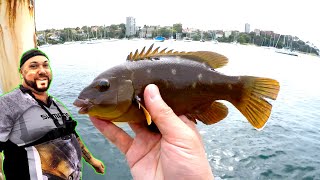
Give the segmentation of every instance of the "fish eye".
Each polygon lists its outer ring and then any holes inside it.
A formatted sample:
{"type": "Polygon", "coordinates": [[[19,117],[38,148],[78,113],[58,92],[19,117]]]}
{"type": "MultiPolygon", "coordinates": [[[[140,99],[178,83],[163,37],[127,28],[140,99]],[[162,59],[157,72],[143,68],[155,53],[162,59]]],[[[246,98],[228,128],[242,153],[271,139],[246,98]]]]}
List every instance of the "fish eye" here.
{"type": "Polygon", "coordinates": [[[108,80],[104,79],[105,80],[100,80],[100,82],[99,82],[97,87],[100,92],[103,92],[108,90],[110,86],[110,84],[108,80]]]}

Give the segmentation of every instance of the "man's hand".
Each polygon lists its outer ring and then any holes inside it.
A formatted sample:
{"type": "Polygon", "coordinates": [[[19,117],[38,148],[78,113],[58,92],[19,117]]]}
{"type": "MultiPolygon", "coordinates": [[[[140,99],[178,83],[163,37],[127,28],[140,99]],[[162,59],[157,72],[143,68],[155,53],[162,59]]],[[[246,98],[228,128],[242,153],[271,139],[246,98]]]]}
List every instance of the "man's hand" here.
{"type": "Polygon", "coordinates": [[[133,138],[120,128],[110,122],[91,117],[93,123],[99,131],[121,151],[125,155],[134,179],[190,179],[194,180],[209,179],[213,179],[211,168],[207,159],[202,141],[194,122],[191,121],[184,116],[178,117],[166,103],[161,98],[158,88],[154,85],[148,85],[145,90],[144,95],[145,104],[154,122],[160,131],[160,133],[154,133],[149,131],[144,125],[129,123],[136,136],[133,138]]]}
{"type": "Polygon", "coordinates": [[[99,160],[93,157],[92,157],[88,163],[92,165],[92,166],[95,170],[97,173],[104,174],[105,168],[103,163],[99,160]]]}

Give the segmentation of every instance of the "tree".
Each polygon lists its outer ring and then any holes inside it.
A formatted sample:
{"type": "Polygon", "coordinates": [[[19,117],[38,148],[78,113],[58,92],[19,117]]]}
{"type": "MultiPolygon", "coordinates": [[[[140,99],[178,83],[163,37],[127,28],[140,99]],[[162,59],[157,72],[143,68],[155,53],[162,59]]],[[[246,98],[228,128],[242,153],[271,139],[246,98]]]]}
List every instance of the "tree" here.
{"type": "Polygon", "coordinates": [[[169,38],[171,35],[171,29],[168,29],[164,27],[163,27],[159,29],[159,35],[165,37],[165,38],[169,38]]]}
{"type": "Polygon", "coordinates": [[[124,38],[125,36],[126,28],[124,23],[122,23],[119,25],[120,31],[119,38],[124,38]]]}
{"type": "Polygon", "coordinates": [[[176,23],[178,24],[173,24],[173,31],[176,33],[182,33],[182,24],[180,23],[176,23]]]}

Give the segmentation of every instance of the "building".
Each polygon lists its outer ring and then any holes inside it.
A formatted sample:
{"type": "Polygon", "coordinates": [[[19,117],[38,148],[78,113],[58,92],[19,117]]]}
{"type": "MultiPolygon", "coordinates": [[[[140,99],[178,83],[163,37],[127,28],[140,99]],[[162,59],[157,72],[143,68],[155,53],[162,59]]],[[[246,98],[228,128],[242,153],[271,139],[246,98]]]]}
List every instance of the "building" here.
{"type": "Polygon", "coordinates": [[[224,31],[220,30],[216,30],[215,33],[215,38],[220,38],[224,36],[224,31]]]}
{"type": "Polygon", "coordinates": [[[131,17],[126,17],[126,35],[127,37],[132,36],[134,36],[136,33],[136,25],[135,18],[131,17]]]}
{"type": "Polygon", "coordinates": [[[270,36],[274,35],[274,32],[272,31],[263,31],[264,36],[265,35],[270,36]]]}
{"type": "Polygon", "coordinates": [[[254,32],[256,36],[260,36],[260,29],[255,29],[254,32]]]}
{"type": "Polygon", "coordinates": [[[228,38],[229,38],[229,37],[232,33],[232,31],[225,31],[224,34],[225,37],[228,38]]]}
{"type": "Polygon", "coordinates": [[[246,23],[245,26],[245,33],[250,33],[250,24],[246,23]]]}
{"type": "Polygon", "coordinates": [[[142,28],[139,35],[140,38],[152,38],[154,33],[155,33],[156,29],[156,27],[154,26],[148,27],[146,26],[142,28]]]}

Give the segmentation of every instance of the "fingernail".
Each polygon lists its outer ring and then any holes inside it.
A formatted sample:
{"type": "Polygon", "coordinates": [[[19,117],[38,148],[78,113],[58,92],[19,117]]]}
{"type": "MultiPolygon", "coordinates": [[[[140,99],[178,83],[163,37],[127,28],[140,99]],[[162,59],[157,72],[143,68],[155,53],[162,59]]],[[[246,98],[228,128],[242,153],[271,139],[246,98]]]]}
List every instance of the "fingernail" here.
{"type": "Polygon", "coordinates": [[[151,101],[153,101],[161,99],[161,98],[158,87],[156,85],[152,84],[148,86],[149,96],[151,101]]]}

